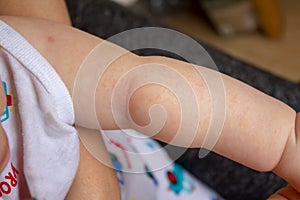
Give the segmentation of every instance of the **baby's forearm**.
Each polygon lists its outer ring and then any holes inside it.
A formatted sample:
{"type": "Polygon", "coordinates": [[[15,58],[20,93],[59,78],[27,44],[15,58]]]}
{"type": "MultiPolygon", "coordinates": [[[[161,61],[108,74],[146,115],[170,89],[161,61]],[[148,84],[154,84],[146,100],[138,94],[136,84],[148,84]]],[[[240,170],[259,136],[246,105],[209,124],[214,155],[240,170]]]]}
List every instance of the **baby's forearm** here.
{"type": "MultiPolygon", "coordinates": [[[[221,75],[224,84],[225,96],[225,104],[226,113],[224,126],[218,141],[214,148],[216,152],[250,167],[262,171],[268,171],[273,169],[279,161],[284,150],[289,136],[294,131],[295,119],[296,115],[295,111],[285,104],[239,81],[225,75],[221,75]]],[[[131,97],[130,104],[130,113],[133,119],[137,124],[144,125],[150,122],[148,109],[155,104],[159,104],[163,106],[167,114],[167,119],[164,127],[155,137],[158,139],[182,146],[186,146],[185,137],[188,142],[190,137],[193,137],[193,133],[184,132],[178,134],[184,134],[178,140],[172,141],[173,137],[182,121],[179,121],[185,117],[192,122],[196,117],[195,115],[181,116],[180,104],[172,92],[164,86],[160,86],[155,84],[139,88],[131,97]]],[[[143,58],[145,63],[152,63],[149,67],[153,67],[161,65],[177,70],[185,77],[194,91],[197,98],[200,113],[199,127],[195,139],[191,145],[193,147],[200,147],[207,132],[208,128],[213,112],[218,114],[218,110],[213,110],[212,103],[213,99],[205,82],[205,77],[219,76],[217,72],[204,68],[200,69],[202,73],[207,75],[201,77],[189,64],[168,58],[154,57],[143,58]]],[[[152,75],[158,76],[159,70],[152,75]]],[[[136,79],[144,79],[141,76],[136,79]]],[[[189,97],[192,101],[193,96],[189,97]]],[[[185,89],[180,91],[184,93],[185,89]]],[[[180,85],[176,87],[184,87],[180,85]]]]}
{"type": "MultiPolygon", "coordinates": [[[[142,87],[133,94],[130,98],[129,110],[134,123],[141,125],[150,124],[149,109],[153,104],[159,104],[163,106],[167,114],[167,118],[164,126],[158,134],[154,138],[185,147],[191,136],[195,138],[190,147],[201,147],[204,138],[206,134],[214,134],[211,132],[207,132],[212,113],[223,115],[213,108],[211,92],[205,81],[205,78],[213,78],[220,75],[224,83],[226,115],[224,125],[219,138],[213,150],[218,153],[259,171],[273,171],[288,181],[292,186],[300,191],[300,177],[297,175],[300,170],[300,161],[299,157],[300,147],[299,143],[300,139],[300,115],[287,105],[235,79],[211,70],[204,68],[198,68],[204,76],[199,75],[190,64],[168,58],[158,57],[146,57],[142,63],[150,65],[149,67],[161,66],[162,72],[164,67],[171,68],[180,72],[186,79],[194,90],[200,112],[200,117],[198,130],[195,137],[193,133],[185,132],[178,132],[183,135],[172,141],[180,124],[184,116],[181,116],[181,111],[179,102],[175,95],[179,96],[185,94],[173,94],[170,89],[162,85],[154,84],[142,87]]],[[[189,121],[193,121],[196,116],[191,115],[187,116],[189,121]]],[[[134,85],[140,81],[136,80],[131,84],[134,85]]],[[[154,72],[154,76],[158,76],[157,72],[154,72]]],[[[144,79],[140,75],[137,79],[144,79]]],[[[221,95],[220,98],[215,100],[222,100],[221,95]]],[[[185,93],[185,89],[180,91],[185,93]]],[[[150,130],[147,134],[152,134],[150,130]]],[[[183,87],[181,84],[177,87],[183,87]]]]}

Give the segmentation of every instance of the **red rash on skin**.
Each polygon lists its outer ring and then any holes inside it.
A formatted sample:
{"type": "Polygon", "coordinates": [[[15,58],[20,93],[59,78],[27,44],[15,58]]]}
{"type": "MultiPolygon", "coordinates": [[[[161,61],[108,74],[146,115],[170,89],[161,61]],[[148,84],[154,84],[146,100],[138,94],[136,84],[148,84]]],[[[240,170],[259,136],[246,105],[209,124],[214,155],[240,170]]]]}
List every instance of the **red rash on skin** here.
{"type": "Polygon", "coordinates": [[[48,36],[47,39],[48,42],[53,43],[55,42],[55,38],[52,36],[48,36]]]}

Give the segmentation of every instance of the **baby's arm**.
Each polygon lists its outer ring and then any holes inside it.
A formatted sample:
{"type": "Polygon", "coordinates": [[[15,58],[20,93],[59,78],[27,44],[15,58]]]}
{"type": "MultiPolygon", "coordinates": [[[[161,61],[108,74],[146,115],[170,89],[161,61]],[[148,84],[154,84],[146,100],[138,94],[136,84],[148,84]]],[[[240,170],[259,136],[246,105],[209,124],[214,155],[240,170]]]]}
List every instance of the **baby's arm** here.
{"type": "MultiPolygon", "coordinates": [[[[298,163],[300,163],[297,154],[299,147],[295,126],[296,114],[291,108],[281,102],[262,93],[228,76],[222,75],[224,83],[226,98],[226,115],[224,127],[221,135],[215,147],[214,151],[257,170],[264,171],[273,170],[278,174],[290,182],[292,186],[299,190],[300,186],[299,182],[300,178],[298,163]]],[[[66,84],[70,92],[72,92],[76,74],[84,59],[101,40],[97,38],[72,28],[39,20],[22,20],[15,18],[4,18],[7,22],[26,37],[56,69],[66,84]]],[[[182,73],[194,89],[201,112],[198,131],[193,146],[200,146],[205,136],[211,115],[211,99],[205,82],[193,69],[190,64],[167,58],[159,57],[141,57],[128,53],[113,63],[99,82],[96,99],[97,104],[96,108],[101,126],[105,129],[117,129],[112,113],[111,102],[112,90],[121,76],[142,64],[156,63],[151,65],[163,64],[182,73]]],[[[129,111],[135,123],[142,125],[149,123],[148,109],[155,103],[159,103],[165,108],[168,118],[164,127],[155,137],[164,141],[171,141],[180,122],[180,110],[176,98],[166,88],[155,85],[150,85],[137,90],[130,99],[129,111]]],[[[190,138],[189,132],[185,132],[181,140],[173,142],[178,145],[186,145],[184,138],[190,138]]],[[[142,77],[137,76],[130,79],[127,85],[134,86],[142,77]]],[[[121,108],[125,104],[124,100],[128,92],[124,90],[124,99],[120,98],[118,103],[121,108]]],[[[107,50],[106,54],[99,55],[97,62],[101,63],[102,59],[111,52],[107,50]]],[[[218,73],[202,68],[203,73],[207,73],[214,76],[218,73]]],[[[127,123],[127,128],[134,127],[132,123],[127,123]]],[[[118,50],[117,46],[111,45],[112,50],[118,50]]],[[[190,116],[190,120],[194,120],[194,116],[190,116]]],[[[124,116],[128,117],[124,111],[124,116]]],[[[83,124],[83,120],[78,122],[83,124]]]]}
{"type": "MultiPolygon", "coordinates": [[[[295,111],[285,104],[243,83],[225,75],[222,75],[226,97],[226,114],[224,127],[217,143],[213,150],[218,153],[259,171],[273,171],[283,178],[288,181],[290,185],[300,192],[300,159],[299,155],[300,151],[300,116],[295,111]]],[[[150,106],[157,103],[162,104],[167,111],[170,123],[167,122],[163,130],[154,137],[165,141],[169,141],[174,137],[167,134],[173,132],[174,124],[180,124],[178,104],[172,102],[170,99],[174,98],[171,93],[167,91],[168,97],[164,88],[159,89],[154,87],[145,87],[136,92],[131,99],[131,105],[130,114],[137,123],[149,122],[148,110],[150,106]],[[158,93],[159,93],[164,95],[163,100],[158,93]]],[[[192,146],[199,147],[202,143],[208,124],[205,120],[205,116],[209,116],[213,113],[205,107],[212,101],[209,96],[209,92],[201,78],[193,77],[192,69],[185,63],[166,58],[150,57],[145,59],[144,63],[157,63],[166,65],[183,71],[183,73],[188,74],[187,78],[192,86],[195,90],[201,112],[199,127],[200,128],[192,146]]],[[[181,146],[183,140],[174,142],[181,146]]],[[[210,70],[203,69],[205,72],[210,70]]]]}

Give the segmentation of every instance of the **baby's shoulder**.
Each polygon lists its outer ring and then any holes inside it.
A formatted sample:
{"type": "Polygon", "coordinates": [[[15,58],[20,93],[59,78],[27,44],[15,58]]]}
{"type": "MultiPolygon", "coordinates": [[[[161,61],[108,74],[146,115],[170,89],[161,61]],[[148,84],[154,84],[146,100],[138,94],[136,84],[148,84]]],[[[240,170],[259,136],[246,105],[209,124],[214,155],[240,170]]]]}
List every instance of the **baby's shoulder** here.
{"type": "Polygon", "coordinates": [[[25,38],[53,67],[62,79],[70,91],[72,87],[76,73],[82,62],[95,46],[101,42],[100,39],[77,29],[69,26],[48,20],[26,17],[4,16],[0,16],[0,19],[10,26],[25,38]]]}

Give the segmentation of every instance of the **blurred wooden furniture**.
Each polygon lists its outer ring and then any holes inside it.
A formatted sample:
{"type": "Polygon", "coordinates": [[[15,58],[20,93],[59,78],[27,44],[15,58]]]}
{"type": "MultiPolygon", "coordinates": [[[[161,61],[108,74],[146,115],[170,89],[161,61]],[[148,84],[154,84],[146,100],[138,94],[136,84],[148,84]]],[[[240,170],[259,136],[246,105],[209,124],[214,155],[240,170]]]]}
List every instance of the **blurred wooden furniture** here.
{"type": "MultiPolygon", "coordinates": [[[[168,16],[164,17],[163,21],[173,28],[193,36],[230,54],[236,57],[258,66],[260,68],[272,73],[298,83],[300,82],[300,67],[299,62],[300,42],[300,1],[296,0],[280,0],[281,16],[281,38],[276,40],[270,39],[261,34],[256,32],[248,34],[238,35],[234,37],[228,38],[221,37],[215,33],[215,31],[207,25],[207,23],[198,13],[188,12],[168,16]]],[[[261,2],[266,0],[257,0],[261,2]]]]}
{"type": "Polygon", "coordinates": [[[280,6],[278,0],[252,0],[252,2],[256,15],[257,18],[261,27],[266,35],[271,38],[280,38],[282,34],[282,30],[283,26],[282,21],[282,14],[280,6]]]}

